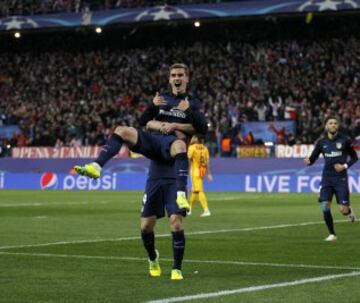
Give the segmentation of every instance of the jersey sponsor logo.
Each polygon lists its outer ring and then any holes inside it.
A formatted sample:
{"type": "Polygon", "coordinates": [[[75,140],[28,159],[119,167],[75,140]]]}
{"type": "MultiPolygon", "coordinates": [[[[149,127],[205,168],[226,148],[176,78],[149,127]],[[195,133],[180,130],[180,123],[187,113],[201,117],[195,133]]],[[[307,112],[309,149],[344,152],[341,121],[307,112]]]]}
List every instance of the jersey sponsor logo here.
{"type": "Polygon", "coordinates": [[[337,142],[336,144],[336,148],[339,149],[343,148],[342,147],[342,143],[341,142],[337,142]]]}
{"type": "Polygon", "coordinates": [[[57,189],[58,183],[58,178],[56,174],[52,172],[46,172],[42,174],[40,178],[40,188],[44,190],[45,189],[57,189]]]}
{"type": "Polygon", "coordinates": [[[326,156],[324,157],[330,157],[330,158],[342,156],[342,151],[333,151],[331,153],[327,153],[323,154],[326,156]]]}
{"type": "Polygon", "coordinates": [[[160,109],[159,111],[159,115],[163,115],[168,116],[179,118],[185,119],[186,118],[186,114],[183,112],[177,109],[174,108],[169,111],[163,110],[165,109],[160,109]]]}

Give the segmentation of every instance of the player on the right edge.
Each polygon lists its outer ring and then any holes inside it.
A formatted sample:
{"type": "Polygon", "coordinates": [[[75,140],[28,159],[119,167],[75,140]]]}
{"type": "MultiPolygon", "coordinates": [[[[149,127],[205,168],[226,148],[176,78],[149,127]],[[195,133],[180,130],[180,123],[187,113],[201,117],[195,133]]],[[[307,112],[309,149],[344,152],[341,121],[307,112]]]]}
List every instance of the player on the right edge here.
{"type": "Polygon", "coordinates": [[[340,212],[350,220],[350,222],[355,222],[356,217],[354,212],[350,206],[348,180],[347,173],[347,169],[357,161],[358,159],[356,152],[353,147],[350,139],[342,134],[338,133],[339,123],[336,117],[328,117],[325,121],[325,136],[318,140],[310,157],[304,159],[304,163],[307,165],[312,165],[318,158],[320,154],[323,154],[325,161],[322,176],[319,200],[323,212],[324,220],[329,231],[329,235],[324,241],[334,241],[337,239],[334,227],[333,220],[330,209],[330,205],[333,195],[335,194],[337,202],[340,208],[340,212]],[[348,162],[348,156],[350,156],[350,160],[348,162]]]}

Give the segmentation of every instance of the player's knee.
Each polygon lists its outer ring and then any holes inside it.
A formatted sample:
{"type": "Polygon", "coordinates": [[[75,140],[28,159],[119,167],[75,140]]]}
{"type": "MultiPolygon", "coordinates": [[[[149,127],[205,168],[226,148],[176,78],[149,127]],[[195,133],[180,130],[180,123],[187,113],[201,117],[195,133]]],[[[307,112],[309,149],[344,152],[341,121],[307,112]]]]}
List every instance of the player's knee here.
{"type": "Polygon", "coordinates": [[[176,216],[171,218],[170,223],[171,231],[175,232],[183,230],[182,218],[181,220],[180,218],[176,216]]]}
{"type": "Polygon", "coordinates": [[[118,126],[117,128],[116,126],[114,133],[119,136],[125,141],[127,142],[130,141],[131,143],[132,139],[133,141],[134,135],[136,131],[134,128],[125,126],[118,126]]]}
{"type": "Polygon", "coordinates": [[[350,211],[350,208],[347,206],[341,206],[340,208],[340,212],[344,215],[348,215],[350,211]]]}
{"type": "Polygon", "coordinates": [[[154,230],[154,226],[150,224],[142,224],[141,227],[141,232],[143,232],[148,233],[153,231],[154,230]]]}
{"type": "Polygon", "coordinates": [[[330,202],[328,201],[322,201],[321,204],[320,202],[321,208],[323,212],[327,212],[330,211],[330,202]]]}
{"type": "Polygon", "coordinates": [[[184,141],[180,140],[177,140],[173,142],[171,146],[171,153],[174,155],[181,153],[186,153],[186,145],[184,141]]]}
{"type": "Polygon", "coordinates": [[[147,232],[151,232],[155,229],[154,228],[156,221],[154,220],[147,220],[145,219],[141,221],[141,231],[147,233],[147,232]]]}

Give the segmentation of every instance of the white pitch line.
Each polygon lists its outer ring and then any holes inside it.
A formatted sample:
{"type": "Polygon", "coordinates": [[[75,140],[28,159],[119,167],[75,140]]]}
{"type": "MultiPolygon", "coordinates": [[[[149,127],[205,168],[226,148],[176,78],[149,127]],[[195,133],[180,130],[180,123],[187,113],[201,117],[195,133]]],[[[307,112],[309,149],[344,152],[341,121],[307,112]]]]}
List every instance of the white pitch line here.
{"type": "Polygon", "coordinates": [[[87,205],[106,204],[114,201],[94,201],[92,202],[44,202],[24,203],[2,203],[0,204],[0,208],[20,207],[32,207],[45,206],[60,205],[64,206],[73,205],[87,205]]]}
{"type": "MultiPolygon", "coordinates": [[[[202,263],[209,264],[228,265],[251,266],[275,267],[290,268],[313,269],[322,269],[327,270],[331,269],[342,270],[359,270],[360,272],[360,267],[342,266],[315,265],[309,264],[274,263],[262,262],[233,261],[213,260],[203,260],[185,259],[183,263],[202,263]]],[[[131,257],[109,256],[99,256],[64,254],[35,253],[17,252],[0,252],[0,255],[9,255],[28,256],[41,257],[77,259],[93,259],[108,260],[131,261],[147,261],[147,258],[131,257]]],[[[160,258],[161,262],[173,262],[173,259],[167,258],[160,258]]]]}
{"type": "Polygon", "coordinates": [[[179,297],[173,297],[160,299],[156,300],[148,301],[145,303],[160,303],[183,302],[192,300],[203,299],[207,299],[211,298],[227,296],[236,294],[254,292],[261,291],[269,289],[287,287],[320,282],[338,279],[350,277],[360,276],[359,270],[354,272],[322,276],[291,281],[283,282],[282,283],[268,284],[235,289],[208,293],[202,293],[198,294],[179,297]]]}
{"type": "MultiPolygon", "coordinates": [[[[298,227],[323,224],[323,221],[318,221],[314,222],[307,222],[292,224],[286,224],[265,226],[230,229],[210,230],[190,232],[186,232],[186,235],[200,235],[215,234],[237,232],[243,232],[263,230],[279,229],[283,228],[298,227]]],[[[34,244],[17,245],[7,246],[0,246],[0,250],[9,249],[23,248],[40,247],[58,245],[79,244],[88,243],[111,242],[126,241],[133,240],[137,240],[142,239],[138,236],[130,236],[128,237],[112,238],[108,238],[84,240],[64,241],[44,243],[34,244]]],[[[166,237],[170,237],[170,234],[157,234],[156,237],[159,238],[166,237]]],[[[347,220],[336,220],[337,223],[347,222],[347,220]]]]}

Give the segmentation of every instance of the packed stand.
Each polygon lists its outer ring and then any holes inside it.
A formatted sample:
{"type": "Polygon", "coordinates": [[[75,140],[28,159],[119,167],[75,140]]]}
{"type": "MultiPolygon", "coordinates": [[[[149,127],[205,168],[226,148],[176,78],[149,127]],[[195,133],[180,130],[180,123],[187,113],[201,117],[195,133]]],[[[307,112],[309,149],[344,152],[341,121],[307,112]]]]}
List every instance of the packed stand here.
{"type": "Polygon", "coordinates": [[[249,121],[296,120],[296,134],[287,134],[281,129],[271,129],[277,134],[278,142],[284,144],[313,143],[322,132],[324,118],[329,115],[338,115],[344,127],[354,139],[360,135],[360,40],[350,35],[343,38],[297,41],[293,40],[246,42],[234,37],[227,41],[209,41],[129,49],[105,49],[70,52],[62,50],[43,53],[0,53],[0,124],[18,124],[22,130],[22,135],[11,139],[12,146],[61,146],[102,145],[115,125],[138,126],[138,119],[145,107],[152,99],[156,91],[167,91],[168,65],[177,61],[184,61],[190,65],[192,89],[203,101],[204,109],[210,125],[207,141],[213,155],[221,153],[224,157],[234,155],[234,148],[239,145],[253,145],[261,142],[251,134],[241,133],[241,123],[249,121]]]}

